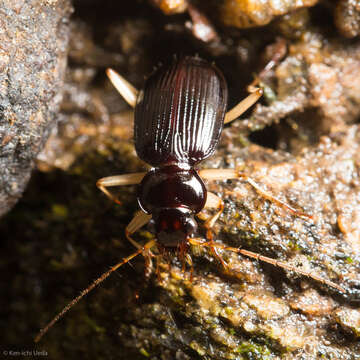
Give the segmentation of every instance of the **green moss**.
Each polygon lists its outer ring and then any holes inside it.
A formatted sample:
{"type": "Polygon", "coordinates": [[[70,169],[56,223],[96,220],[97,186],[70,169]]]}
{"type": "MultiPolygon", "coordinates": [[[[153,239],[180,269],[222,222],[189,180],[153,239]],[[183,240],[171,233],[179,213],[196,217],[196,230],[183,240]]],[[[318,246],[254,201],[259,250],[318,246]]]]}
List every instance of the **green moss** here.
{"type": "Polygon", "coordinates": [[[224,310],[227,315],[232,315],[233,313],[233,309],[229,307],[225,307],[224,310]]]}
{"type": "Polygon", "coordinates": [[[52,214],[55,219],[64,220],[68,217],[68,209],[65,205],[61,204],[53,204],[51,208],[52,210],[52,214]]]}
{"type": "Polygon", "coordinates": [[[248,138],[241,133],[240,132],[237,138],[238,142],[240,147],[245,148],[249,146],[251,144],[248,138]]]}
{"type": "Polygon", "coordinates": [[[298,251],[300,251],[300,246],[295,242],[297,241],[291,240],[288,243],[288,245],[289,249],[290,249],[297,252],[298,251]]]}
{"type": "Polygon", "coordinates": [[[262,82],[260,82],[260,86],[263,90],[263,95],[267,102],[270,103],[271,103],[277,100],[277,96],[276,94],[271,87],[262,82]]]}
{"type": "Polygon", "coordinates": [[[243,355],[247,356],[250,359],[254,359],[265,360],[273,358],[272,354],[269,349],[266,345],[261,345],[250,342],[243,342],[236,350],[236,352],[243,355]]]}
{"type": "Polygon", "coordinates": [[[87,316],[84,316],[83,319],[89,327],[90,327],[97,333],[105,333],[106,331],[104,327],[97,325],[97,324],[94,319],[87,316]]]}
{"type": "Polygon", "coordinates": [[[207,353],[206,352],[200,345],[200,344],[195,341],[192,341],[190,344],[189,343],[190,347],[200,355],[203,356],[207,353]]]}
{"type": "Polygon", "coordinates": [[[146,357],[149,358],[150,356],[150,354],[143,348],[142,348],[139,350],[140,354],[141,354],[146,357]]]}
{"type": "Polygon", "coordinates": [[[171,297],[171,299],[174,303],[178,305],[183,306],[185,305],[184,300],[184,298],[183,297],[178,295],[175,295],[171,297]]]}

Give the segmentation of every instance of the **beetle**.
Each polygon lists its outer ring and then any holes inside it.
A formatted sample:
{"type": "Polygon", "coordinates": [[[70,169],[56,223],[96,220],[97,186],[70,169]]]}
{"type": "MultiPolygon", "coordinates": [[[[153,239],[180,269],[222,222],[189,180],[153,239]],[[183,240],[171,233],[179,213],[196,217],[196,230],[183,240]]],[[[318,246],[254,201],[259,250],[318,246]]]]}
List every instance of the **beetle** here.
{"type": "MultiPolygon", "coordinates": [[[[214,153],[222,132],[224,122],[230,122],[259,99],[262,92],[259,88],[255,90],[236,112],[225,115],[228,95],[227,84],[220,70],[214,65],[198,57],[181,57],[163,65],[150,75],[140,93],[132,88],[131,98],[124,92],[125,81],[112,70],[108,70],[109,77],[119,91],[135,109],[134,134],[135,149],[139,158],[153,167],[148,173],[128,174],[103,178],[97,182],[97,186],[110,198],[119,204],[118,200],[108,191],[108,187],[122,185],[139,184],[138,201],[141,210],[126,229],[127,238],[152,218],[156,230],[157,246],[166,249],[180,247],[185,253],[190,239],[195,235],[197,226],[194,216],[204,208],[214,207],[222,209],[222,200],[213,194],[207,192],[203,179],[224,179],[224,170],[195,170],[196,165],[214,153]]],[[[218,215],[206,224],[209,229],[218,215]]],[[[230,178],[228,170],[225,177],[230,178]]]]}
{"type": "Polygon", "coordinates": [[[271,258],[244,249],[225,246],[214,241],[211,229],[225,207],[221,198],[206,190],[203,179],[212,180],[243,179],[250,183],[260,194],[300,216],[310,218],[269,194],[258,186],[256,182],[234,169],[206,169],[196,170],[196,165],[213,154],[219,141],[224,124],[231,122],[238,117],[257,101],[262,96],[262,90],[252,86],[250,95],[226,113],[228,93],[227,85],[222,73],[215,65],[197,57],[187,56],[173,59],[155,70],[147,79],[140,92],[112,69],[107,70],[108,76],[118,91],[135,110],[134,133],[135,146],[138,157],[152,166],[151,171],[106,177],[98,180],[97,185],[108,197],[117,203],[122,204],[107,188],[115,186],[130,185],[139,185],[137,200],[141,209],[135,216],[126,228],[126,237],[138,250],[108,270],[65,307],[38,335],[34,341],[38,341],[56,321],[84,296],[116,270],[139,254],[149,257],[152,248],[157,247],[160,253],[171,252],[177,249],[184,266],[185,261],[192,263],[187,250],[191,244],[209,247],[214,255],[226,268],[226,264],[216,250],[225,249],[290,270],[297,272],[345,292],[341,286],[311,273],[271,258]],[[194,216],[205,208],[213,208],[218,211],[205,222],[207,242],[195,238],[197,226],[194,216]],[[155,226],[156,238],[143,245],[139,244],[130,236],[151,220],[155,226]]]}

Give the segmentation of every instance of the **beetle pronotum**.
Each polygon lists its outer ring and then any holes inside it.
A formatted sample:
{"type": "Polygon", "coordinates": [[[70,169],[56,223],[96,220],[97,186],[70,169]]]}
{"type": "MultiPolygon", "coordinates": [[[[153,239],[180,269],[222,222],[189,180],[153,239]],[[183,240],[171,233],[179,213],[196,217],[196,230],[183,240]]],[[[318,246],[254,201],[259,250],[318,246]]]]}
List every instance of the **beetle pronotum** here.
{"type": "Polygon", "coordinates": [[[213,180],[242,179],[248,182],[266,198],[288,209],[299,216],[308,217],[264,191],[251,179],[234,169],[206,169],[196,170],[196,164],[213,154],[219,141],[223,126],[237,118],[257,101],[262,94],[261,89],[253,88],[251,94],[232,109],[226,113],[227,97],[227,87],[224,77],[217,67],[198,57],[182,57],[160,67],[147,79],[143,88],[140,92],[112,69],[108,69],[107,74],[118,91],[135,111],[134,135],[136,151],[139,157],[153,167],[149,172],[119,175],[102,178],[96,184],[111,200],[121,203],[108,189],[109,187],[127,185],[139,185],[138,201],[141,209],[135,216],[126,228],[126,236],[132,244],[138,248],[136,252],[127,257],[107,271],[64,308],[38,335],[34,341],[39,341],[52,325],[85,295],[117,269],[138,255],[148,256],[152,248],[157,247],[160,252],[178,249],[178,253],[184,264],[185,259],[191,264],[188,248],[190,244],[209,247],[214,255],[226,268],[226,264],[218,254],[217,249],[225,249],[293,271],[312,278],[344,292],[342,287],[321,277],[288,264],[244,249],[230,247],[214,242],[211,229],[223,210],[223,200],[207,190],[202,179],[213,180]],[[217,209],[216,213],[205,222],[207,233],[207,242],[194,237],[196,233],[196,223],[194,216],[205,208],[217,209]],[[156,239],[151,240],[144,245],[139,245],[130,236],[151,220],[155,223],[156,239]]]}

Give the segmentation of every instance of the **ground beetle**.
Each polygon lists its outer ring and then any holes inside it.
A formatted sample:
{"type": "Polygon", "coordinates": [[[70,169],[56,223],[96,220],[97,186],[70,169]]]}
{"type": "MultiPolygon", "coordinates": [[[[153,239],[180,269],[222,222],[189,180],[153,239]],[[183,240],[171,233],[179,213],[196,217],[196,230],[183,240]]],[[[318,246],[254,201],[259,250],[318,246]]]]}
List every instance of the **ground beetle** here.
{"type": "Polygon", "coordinates": [[[252,87],[251,94],[232,109],[226,113],[228,92],[226,82],[221,72],[215,65],[200,58],[187,56],[179,58],[174,57],[171,61],[155,70],[147,79],[143,88],[140,92],[113,70],[108,69],[107,74],[118,91],[135,110],[134,138],[136,151],[139,157],[153,167],[148,173],[138,173],[113,176],[100,179],[96,184],[108,197],[118,203],[121,202],[106,188],[114,186],[139,184],[138,201],[141,209],[126,228],[126,235],[129,240],[138,250],[114,266],[95,281],[68,305],[40,332],[35,341],[39,340],[55,322],[85,295],[121,266],[140,254],[150,258],[151,248],[155,247],[162,253],[177,249],[180,259],[191,264],[188,248],[190,244],[207,246],[226,268],[225,263],[217,252],[219,248],[239,253],[290,270],[297,272],[345,292],[342,287],[330,281],[282,262],[242,249],[230,247],[217,243],[213,240],[211,228],[223,210],[223,201],[216,195],[207,191],[202,179],[212,180],[243,179],[247,181],[262,195],[299,216],[308,217],[264,191],[251,179],[234,169],[208,169],[196,170],[194,166],[215,152],[224,124],[234,120],[256,102],[262,94],[261,89],[252,87]],[[205,208],[214,208],[218,211],[204,223],[207,233],[207,242],[194,237],[197,228],[194,216],[205,208]],[[151,240],[144,245],[138,244],[130,235],[152,220],[156,230],[156,240],[151,240]]]}

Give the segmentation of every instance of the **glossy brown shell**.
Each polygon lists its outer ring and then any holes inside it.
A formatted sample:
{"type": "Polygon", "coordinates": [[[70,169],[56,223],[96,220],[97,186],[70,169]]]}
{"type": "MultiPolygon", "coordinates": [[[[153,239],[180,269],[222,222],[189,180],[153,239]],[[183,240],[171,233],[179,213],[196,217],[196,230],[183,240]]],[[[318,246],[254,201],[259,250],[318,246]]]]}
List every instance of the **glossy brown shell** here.
{"type": "Polygon", "coordinates": [[[197,57],[183,57],[159,68],[149,77],[139,95],[135,109],[135,125],[134,134],[136,151],[141,159],[155,167],[172,164],[187,164],[191,166],[211,155],[214,151],[218,143],[222,131],[227,102],[227,85],[221,72],[213,65],[197,57]]]}

